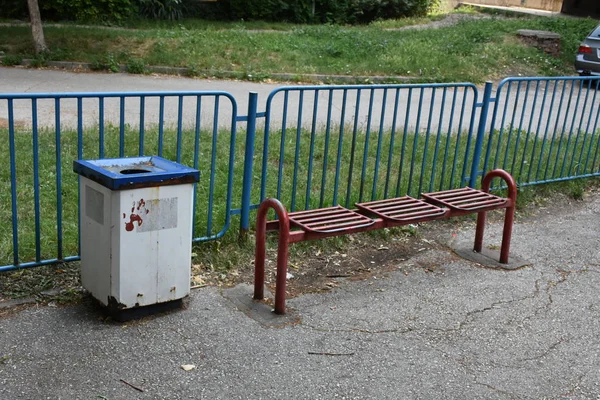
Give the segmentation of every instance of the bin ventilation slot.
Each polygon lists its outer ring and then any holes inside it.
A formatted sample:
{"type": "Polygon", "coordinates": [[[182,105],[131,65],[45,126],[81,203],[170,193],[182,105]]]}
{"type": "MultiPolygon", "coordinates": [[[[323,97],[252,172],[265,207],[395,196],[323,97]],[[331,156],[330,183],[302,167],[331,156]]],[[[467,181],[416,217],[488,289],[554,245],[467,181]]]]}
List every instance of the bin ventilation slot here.
{"type": "Polygon", "coordinates": [[[151,171],[146,169],[136,168],[128,168],[120,171],[120,174],[136,174],[149,173],[153,171],[151,171]]]}

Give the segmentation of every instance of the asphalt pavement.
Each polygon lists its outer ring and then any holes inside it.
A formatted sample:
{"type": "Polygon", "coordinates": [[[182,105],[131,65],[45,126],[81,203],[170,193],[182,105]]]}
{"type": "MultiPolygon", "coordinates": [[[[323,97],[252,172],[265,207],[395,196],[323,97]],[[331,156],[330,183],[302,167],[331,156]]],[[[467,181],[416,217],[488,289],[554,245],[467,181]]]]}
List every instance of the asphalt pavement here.
{"type": "MultiPolygon", "coordinates": [[[[398,264],[391,272],[362,281],[339,281],[339,286],[326,293],[302,295],[288,301],[289,315],[282,317],[271,314],[266,305],[251,303],[251,288],[244,284],[231,289],[209,287],[193,290],[187,309],[134,322],[118,323],[105,319],[88,303],[62,307],[36,306],[0,318],[0,399],[470,399],[600,399],[600,301],[597,288],[600,284],[600,192],[586,194],[584,201],[561,200],[558,205],[539,206],[535,216],[518,216],[514,230],[511,256],[526,260],[526,266],[516,270],[490,269],[457,256],[448,245],[473,240],[473,229],[456,232],[448,224],[422,230],[421,239],[438,244],[398,264]]],[[[490,223],[484,244],[494,246],[500,243],[501,224],[490,223]]]]}

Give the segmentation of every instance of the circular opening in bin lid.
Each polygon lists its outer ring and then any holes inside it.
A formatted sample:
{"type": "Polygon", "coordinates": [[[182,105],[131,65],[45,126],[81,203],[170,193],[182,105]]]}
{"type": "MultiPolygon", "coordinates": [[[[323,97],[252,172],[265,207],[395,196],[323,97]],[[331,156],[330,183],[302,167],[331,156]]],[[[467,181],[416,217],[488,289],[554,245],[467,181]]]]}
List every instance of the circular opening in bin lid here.
{"type": "Polygon", "coordinates": [[[121,174],[135,174],[150,173],[151,171],[146,169],[136,168],[128,168],[120,171],[121,174]]]}

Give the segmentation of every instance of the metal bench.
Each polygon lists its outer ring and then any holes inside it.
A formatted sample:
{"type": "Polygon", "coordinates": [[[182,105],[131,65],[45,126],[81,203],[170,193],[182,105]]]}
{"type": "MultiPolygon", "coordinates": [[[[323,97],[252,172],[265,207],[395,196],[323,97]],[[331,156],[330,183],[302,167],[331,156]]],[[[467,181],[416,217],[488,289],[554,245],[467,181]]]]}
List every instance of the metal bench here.
{"type": "Polygon", "coordinates": [[[474,251],[481,252],[487,211],[506,208],[499,263],[507,264],[516,202],[517,190],[516,183],[510,174],[503,170],[498,169],[489,172],[483,179],[481,190],[466,188],[421,194],[422,199],[417,199],[409,196],[354,204],[357,210],[352,210],[339,206],[288,213],[280,201],[273,198],[267,198],[260,205],[257,213],[254,294],[254,299],[262,300],[264,296],[266,237],[267,231],[278,231],[277,271],[274,312],[278,314],[285,314],[285,301],[288,253],[289,244],[298,242],[423,222],[477,213],[477,220],[474,247],[474,251]],[[504,180],[508,189],[507,198],[501,197],[489,193],[491,181],[496,177],[504,180]],[[267,215],[270,208],[276,212],[278,220],[267,221],[267,215]]]}

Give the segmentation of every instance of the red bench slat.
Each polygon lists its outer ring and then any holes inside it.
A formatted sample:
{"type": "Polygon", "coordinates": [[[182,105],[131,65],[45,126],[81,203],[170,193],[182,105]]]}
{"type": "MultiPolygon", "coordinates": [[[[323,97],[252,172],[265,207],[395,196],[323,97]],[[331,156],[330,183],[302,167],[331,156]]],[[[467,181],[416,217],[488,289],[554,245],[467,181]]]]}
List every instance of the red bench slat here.
{"type": "Polygon", "coordinates": [[[437,205],[445,206],[453,210],[468,211],[484,211],[498,208],[502,208],[508,205],[508,199],[499,197],[483,191],[467,187],[462,189],[444,191],[432,193],[423,193],[422,196],[427,202],[437,205]]]}
{"type": "Polygon", "coordinates": [[[330,233],[342,231],[346,231],[350,233],[355,230],[360,230],[374,224],[374,220],[356,212],[340,206],[321,209],[288,213],[289,219],[291,224],[308,232],[323,233],[330,233]]]}
{"type": "Polygon", "coordinates": [[[413,198],[409,196],[405,196],[400,198],[360,203],[355,204],[358,209],[364,212],[368,212],[376,215],[384,219],[406,223],[411,222],[429,220],[443,217],[449,211],[445,208],[441,208],[418,199],[413,198]]]}

